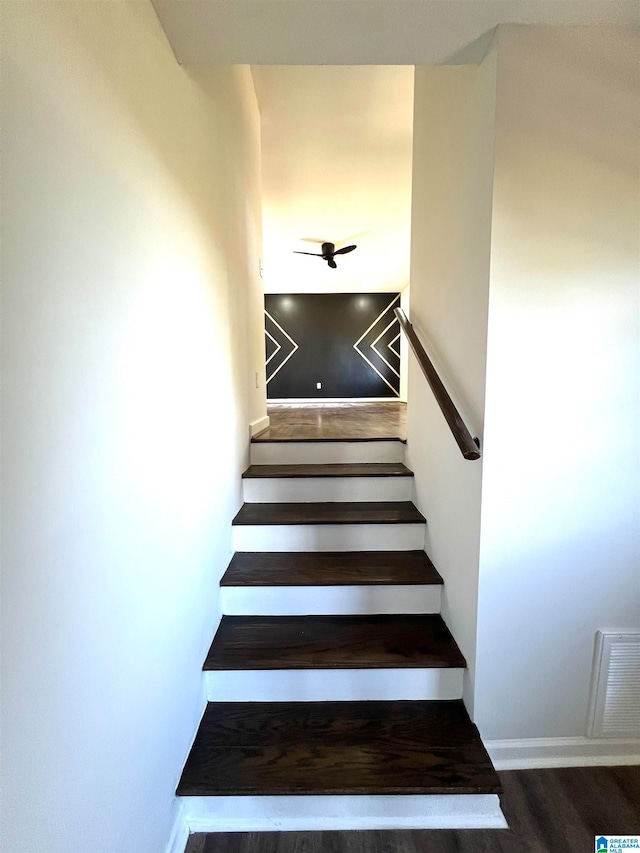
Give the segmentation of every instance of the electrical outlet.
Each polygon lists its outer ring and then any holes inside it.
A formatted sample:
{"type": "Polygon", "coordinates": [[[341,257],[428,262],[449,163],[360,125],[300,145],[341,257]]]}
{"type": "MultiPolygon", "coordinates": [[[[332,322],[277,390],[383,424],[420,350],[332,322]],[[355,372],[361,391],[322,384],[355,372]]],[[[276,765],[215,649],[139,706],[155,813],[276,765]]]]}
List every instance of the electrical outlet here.
{"type": "Polygon", "coordinates": [[[322,384],[321,382],[317,382],[316,385],[317,390],[320,390],[322,388],[322,384]]]}

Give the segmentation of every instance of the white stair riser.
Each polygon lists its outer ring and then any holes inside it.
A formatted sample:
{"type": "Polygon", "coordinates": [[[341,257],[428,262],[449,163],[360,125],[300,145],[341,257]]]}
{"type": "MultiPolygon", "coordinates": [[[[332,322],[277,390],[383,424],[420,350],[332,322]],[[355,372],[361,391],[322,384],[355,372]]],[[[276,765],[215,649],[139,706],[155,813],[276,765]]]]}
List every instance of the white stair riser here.
{"type": "Polygon", "coordinates": [[[233,527],[233,542],[235,551],[258,552],[284,551],[289,552],[346,551],[368,551],[423,550],[425,545],[425,523],[401,523],[399,524],[338,524],[316,525],[238,525],[233,527]]]}
{"type": "Polygon", "coordinates": [[[400,795],[248,796],[183,797],[186,822],[191,832],[278,831],[421,829],[506,829],[507,824],[501,810],[499,798],[496,794],[446,794],[442,795],[400,795]]]}
{"type": "Polygon", "coordinates": [[[247,478],[243,479],[244,501],[250,503],[287,502],[408,501],[412,498],[412,477],[358,477],[320,478],[247,478]]]}
{"type": "Polygon", "coordinates": [[[405,444],[399,441],[385,441],[339,442],[262,442],[252,443],[250,449],[251,464],[317,464],[383,462],[403,462],[405,444]]]}
{"type": "Polygon", "coordinates": [[[440,613],[441,585],[360,585],[356,586],[299,586],[285,587],[281,586],[259,587],[255,586],[221,587],[221,598],[222,614],[229,615],[266,616],[271,615],[330,615],[403,614],[440,613]]]}
{"type": "Polygon", "coordinates": [[[312,702],[335,701],[411,700],[460,699],[462,695],[464,670],[460,668],[413,668],[373,669],[228,670],[204,672],[208,700],[237,702],[254,701],[305,701],[312,702]]]}

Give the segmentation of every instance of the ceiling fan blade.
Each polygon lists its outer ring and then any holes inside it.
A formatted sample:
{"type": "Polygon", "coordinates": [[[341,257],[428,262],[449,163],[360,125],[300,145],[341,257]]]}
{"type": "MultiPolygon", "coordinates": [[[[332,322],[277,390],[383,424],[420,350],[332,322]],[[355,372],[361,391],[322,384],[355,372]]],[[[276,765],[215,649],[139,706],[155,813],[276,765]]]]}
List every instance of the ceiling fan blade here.
{"type": "Polygon", "coordinates": [[[335,244],[330,242],[324,242],[321,247],[323,256],[327,256],[335,254],[335,244]]]}
{"type": "Polygon", "coordinates": [[[322,257],[323,257],[323,255],[319,253],[314,253],[298,251],[294,250],[293,253],[322,257]]]}
{"type": "Polygon", "coordinates": [[[350,245],[337,250],[333,253],[334,255],[345,254],[350,252],[356,249],[358,247],[355,245],[350,245]]]}
{"type": "Polygon", "coordinates": [[[333,269],[337,269],[337,265],[335,261],[331,258],[329,258],[327,262],[328,262],[328,266],[333,269]]]}

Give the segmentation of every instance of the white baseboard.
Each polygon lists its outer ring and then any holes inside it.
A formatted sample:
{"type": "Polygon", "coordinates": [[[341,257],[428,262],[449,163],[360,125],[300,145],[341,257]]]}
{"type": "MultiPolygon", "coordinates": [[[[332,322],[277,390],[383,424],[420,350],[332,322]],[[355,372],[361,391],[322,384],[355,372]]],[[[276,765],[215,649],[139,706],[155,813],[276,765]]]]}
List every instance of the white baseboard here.
{"type": "Polygon", "coordinates": [[[186,810],[183,802],[178,800],[178,807],[170,838],[166,849],[166,853],[184,853],[190,832],[186,810]]]}
{"type": "Polygon", "coordinates": [[[541,738],[485,741],[484,744],[497,770],[506,770],[593,766],[640,765],[640,739],[592,739],[584,737],[559,737],[557,738],[541,738]]]}
{"type": "Polygon", "coordinates": [[[250,437],[252,438],[269,427],[270,425],[270,417],[267,415],[263,417],[250,423],[250,437]]]}

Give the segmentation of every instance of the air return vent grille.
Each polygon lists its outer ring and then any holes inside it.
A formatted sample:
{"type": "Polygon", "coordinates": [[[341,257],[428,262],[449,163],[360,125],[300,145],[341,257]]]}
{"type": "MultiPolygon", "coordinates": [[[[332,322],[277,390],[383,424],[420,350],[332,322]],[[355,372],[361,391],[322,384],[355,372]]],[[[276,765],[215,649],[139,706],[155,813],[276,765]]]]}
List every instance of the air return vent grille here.
{"type": "Polygon", "coordinates": [[[595,738],[629,738],[640,737],[640,633],[619,633],[597,632],[592,683],[588,729],[588,736],[595,738]]]}

